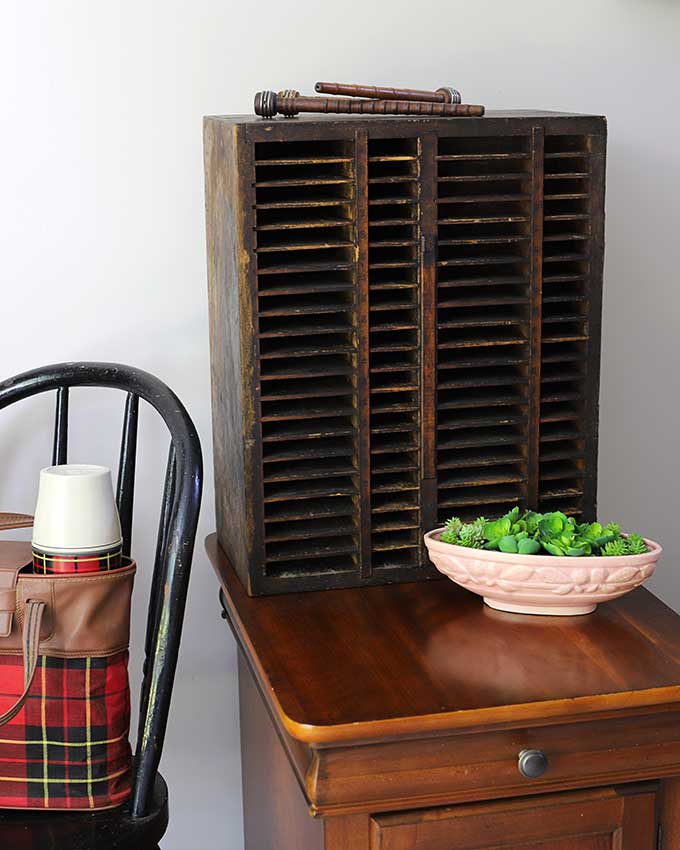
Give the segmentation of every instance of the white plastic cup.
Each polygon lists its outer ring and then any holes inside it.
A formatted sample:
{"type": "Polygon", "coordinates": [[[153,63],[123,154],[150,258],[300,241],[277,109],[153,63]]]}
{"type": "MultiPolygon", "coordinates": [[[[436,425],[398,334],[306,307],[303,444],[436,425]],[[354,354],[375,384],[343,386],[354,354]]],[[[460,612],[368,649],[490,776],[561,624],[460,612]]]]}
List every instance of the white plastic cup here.
{"type": "Polygon", "coordinates": [[[59,571],[67,571],[64,559],[73,559],[83,562],[80,568],[95,568],[95,558],[100,555],[104,556],[120,548],[122,542],[120,521],[114,498],[110,469],[102,466],[69,464],[49,467],[41,470],[38,498],[35,512],[32,541],[34,552],[42,558],[41,565],[45,566],[45,558],[55,557],[61,564],[59,571]]]}

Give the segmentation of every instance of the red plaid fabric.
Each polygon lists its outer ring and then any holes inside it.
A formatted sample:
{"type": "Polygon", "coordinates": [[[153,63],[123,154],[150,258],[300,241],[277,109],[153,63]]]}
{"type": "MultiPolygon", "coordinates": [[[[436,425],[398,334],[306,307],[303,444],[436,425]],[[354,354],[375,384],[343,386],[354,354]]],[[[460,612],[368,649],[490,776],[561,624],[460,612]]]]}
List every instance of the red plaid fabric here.
{"type": "MultiPolygon", "coordinates": [[[[17,716],[0,728],[0,808],[61,809],[102,809],[119,805],[129,797],[131,789],[131,752],[128,740],[130,705],[127,665],[129,653],[123,652],[106,658],[57,658],[41,656],[28,700],[17,716]]],[[[0,655],[0,714],[11,707],[23,690],[23,661],[20,655],[0,655]]]]}
{"type": "Polygon", "coordinates": [[[111,550],[94,555],[75,554],[65,555],[47,554],[33,548],[33,556],[34,572],[42,574],[85,573],[111,570],[120,568],[122,564],[122,549],[118,547],[111,550]]]}

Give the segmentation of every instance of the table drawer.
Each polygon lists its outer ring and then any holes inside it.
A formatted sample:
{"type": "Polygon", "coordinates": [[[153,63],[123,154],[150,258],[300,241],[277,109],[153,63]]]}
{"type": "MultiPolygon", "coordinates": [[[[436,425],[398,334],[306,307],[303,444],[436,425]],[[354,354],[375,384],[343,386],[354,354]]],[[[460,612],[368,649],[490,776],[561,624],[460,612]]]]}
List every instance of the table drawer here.
{"type": "Polygon", "coordinates": [[[313,807],[321,813],[390,810],[445,804],[646,780],[680,774],[680,712],[660,712],[648,715],[491,732],[481,732],[316,751],[315,763],[308,776],[307,791],[313,807]],[[533,778],[522,775],[518,767],[519,754],[526,749],[538,750],[545,754],[547,765],[541,775],[533,778]]]}

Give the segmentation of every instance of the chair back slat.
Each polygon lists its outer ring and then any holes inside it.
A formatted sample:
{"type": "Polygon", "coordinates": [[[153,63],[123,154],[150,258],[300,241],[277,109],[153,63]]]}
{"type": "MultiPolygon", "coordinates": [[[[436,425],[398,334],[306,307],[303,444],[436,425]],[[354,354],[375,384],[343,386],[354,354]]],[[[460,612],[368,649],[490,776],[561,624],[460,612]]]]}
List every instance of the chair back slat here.
{"type": "Polygon", "coordinates": [[[123,544],[123,552],[124,556],[130,556],[131,550],[132,526],[137,448],[139,398],[134,393],[128,393],[126,400],[118,471],[116,501],[120,519],[123,544]]]}
{"type": "Polygon", "coordinates": [[[148,621],[154,624],[151,630],[151,640],[147,650],[146,667],[142,692],[139,730],[136,753],[136,785],[133,790],[132,811],[134,816],[145,811],[148,804],[148,791],[155,777],[159,743],[164,739],[175,667],[167,662],[165,644],[178,645],[186,602],[186,587],[190,565],[190,554],[187,550],[186,529],[191,526],[195,534],[196,525],[192,507],[196,499],[200,499],[201,477],[198,466],[192,465],[193,471],[187,470],[187,445],[173,440],[168,459],[164,503],[161,515],[161,538],[165,538],[161,567],[154,572],[148,621]],[[177,593],[177,587],[185,588],[185,593],[177,593]]]}
{"type": "Polygon", "coordinates": [[[53,466],[67,464],[68,441],[69,386],[61,386],[57,390],[52,461],[53,466]]]}
{"type": "Polygon", "coordinates": [[[164,565],[167,555],[168,536],[171,516],[176,493],[176,451],[172,442],[169,447],[163,495],[160,514],[154,565],[153,581],[150,592],[145,643],[144,672],[152,661],[152,648],[154,636],[158,627],[159,613],[159,607],[162,602],[162,589],[165,579],[164,565]]]}

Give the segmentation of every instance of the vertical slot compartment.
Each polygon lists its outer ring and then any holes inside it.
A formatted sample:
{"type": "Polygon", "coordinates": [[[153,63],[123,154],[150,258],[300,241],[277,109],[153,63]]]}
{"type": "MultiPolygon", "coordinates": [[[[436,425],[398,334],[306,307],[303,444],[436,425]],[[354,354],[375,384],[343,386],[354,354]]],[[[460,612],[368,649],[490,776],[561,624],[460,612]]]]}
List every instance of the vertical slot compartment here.
{"type": "Polygon", "coordinates": [[[454,514],[466,519],[481,515],[492,518],[527,500],[528,474],[527,446],[529,417],[530,270],[532,174],[528,136],[473,138],[439,138],[437,161],[437,288],[436,441],[438,518],[441,523],[454,514]]]}
{"type": "Polygon", "coordinates": [[[374,572],[418,567],[421,563],[421,540],[422,530],[420,496],[421,461],[420,452],[421,363],[420,322],[420,156],[418,139],[369,139],[368,148],[368,232],[370,429],[371,449],[371,536],[372,568],[374,572]]]}
{"type": "Polygon", "coordinates": [[[255,145],[255,244],[258,312],[257,327],[260,363],[260,415],[262,438],[265,575],[282,579],[338,573],[359,573],[358,482],[356,253],[354,148],[351,141],[305,141],[260,142],[255,145]]]}
{"type": "Polygon", "coordinates": [[[592,254],[591,189],[591,158],[589,137],[574,135],[545,135],[543,258],[543,284],[539,472],[539,510],[558,510],[580,517],[584,511],[585,448],[587,437],[585,409],[590,351],[590,258],[592,254]]]}

